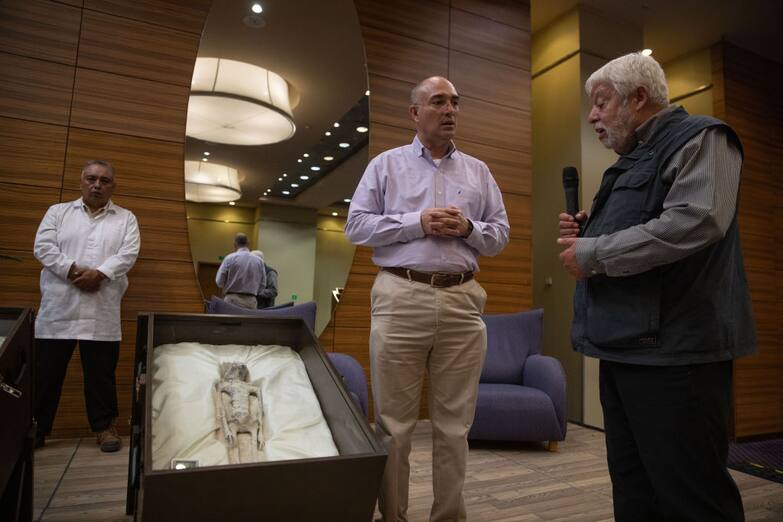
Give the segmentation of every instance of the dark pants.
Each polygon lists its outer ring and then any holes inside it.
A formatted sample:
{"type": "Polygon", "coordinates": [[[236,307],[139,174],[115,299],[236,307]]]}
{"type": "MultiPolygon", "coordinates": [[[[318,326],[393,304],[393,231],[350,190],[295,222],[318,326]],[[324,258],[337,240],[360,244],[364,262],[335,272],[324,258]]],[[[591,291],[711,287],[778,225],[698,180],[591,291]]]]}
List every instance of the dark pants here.
{"type": "MultiPolygon", "coordinates": [[[[118,415],[116,391],[115,372],[119,356],[120,341],[113,342],[80,340],[78,342],[84,377],[84,390],[87,413],[92,432],[104,431],[118,415]]],[[[50,435],[59,402],[68,364],[78,340],[48,339],[36,339],[36,364],[37,368],[35,416],[38,424],[37,432],[38,436],[50,435]]]]}
{"type": "Polygon", "coordinates": [[[728,445],[727,429],[731,390],[732,361],[705,364],[661,367],[622,364],[601,360],[600,365],[600,392],[604,415],[608,464],[613,486],[614,515],[617,522],[704,521],[744,521],[742,502],[738,489],[726,468],[728,445]]]}

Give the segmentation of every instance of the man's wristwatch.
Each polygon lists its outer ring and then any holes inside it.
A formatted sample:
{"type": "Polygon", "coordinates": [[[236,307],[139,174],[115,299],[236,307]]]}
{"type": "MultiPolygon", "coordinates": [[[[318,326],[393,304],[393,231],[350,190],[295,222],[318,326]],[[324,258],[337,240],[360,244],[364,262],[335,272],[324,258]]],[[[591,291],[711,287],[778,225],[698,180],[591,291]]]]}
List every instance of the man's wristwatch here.
{"type": "Polygon", "coordinates": [[[471,220],[467,219],[466,220],[468,223],[468,230],[464,237],[465,238],[469,237],[472,232],[474,228],[474,226],[471,220]]]}

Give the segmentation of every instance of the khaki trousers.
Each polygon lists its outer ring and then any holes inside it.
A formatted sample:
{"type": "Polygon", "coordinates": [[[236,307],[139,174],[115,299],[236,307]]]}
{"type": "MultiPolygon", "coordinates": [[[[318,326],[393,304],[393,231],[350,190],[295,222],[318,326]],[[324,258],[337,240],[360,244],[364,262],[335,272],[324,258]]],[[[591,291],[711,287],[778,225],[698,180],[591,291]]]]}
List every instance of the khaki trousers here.
{"type": "Polygon", "coordinates": [[[224,301],[237,306],[244,308],[255,310],[257,306],[257,300],[256,296],[229,293],[224,296],[224,301]]]}
{"type": "Polygon", "coordinates": [[[381,270],[376,279],[372,291],[372,323],[370,339],[371,371],[374,398],[376,431],[386,446],[389,454],[384,476],[379,506],[385,522],[407,522],[411,438],[418,416],[422,386],[426,371],[430,378],[429,409],[432,425],[434,501],[430,517],[431,522],[454,522],[467,520],[463,492],[468,450],[467,435],[474,418],[478,384],[486,350],[486,331],[481,316],[486,300],[486,291],[474,280],[447,288],[434,288],[427,284],[412,282],[381,270]]]}

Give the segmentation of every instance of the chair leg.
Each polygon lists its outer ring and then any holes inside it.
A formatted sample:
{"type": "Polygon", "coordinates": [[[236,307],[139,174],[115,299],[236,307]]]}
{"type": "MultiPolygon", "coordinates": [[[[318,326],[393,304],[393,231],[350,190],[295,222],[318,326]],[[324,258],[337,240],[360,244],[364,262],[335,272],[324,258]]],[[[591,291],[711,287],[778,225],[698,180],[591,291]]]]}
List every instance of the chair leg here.
{"type": "Polygon", "coordinates": [[[552,440],[548,441],[548,451],[553,452],[557,452],[558,450],[558,442],[556,441],[552,440]]]}

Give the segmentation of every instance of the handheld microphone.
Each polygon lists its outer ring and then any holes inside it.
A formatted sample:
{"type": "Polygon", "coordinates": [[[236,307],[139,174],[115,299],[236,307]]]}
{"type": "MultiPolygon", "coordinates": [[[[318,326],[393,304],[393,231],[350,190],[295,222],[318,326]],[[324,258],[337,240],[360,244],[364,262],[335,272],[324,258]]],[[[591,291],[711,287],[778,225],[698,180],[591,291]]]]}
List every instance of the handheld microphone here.
{"type": "Polygon", "coordinates": [[[579,212],[579,197],[578,192],[579,182],[578,171],[574,166],[564,167],[562,175],[566,206],[566,211],[569,215],[574,216],[579,212]]]}

